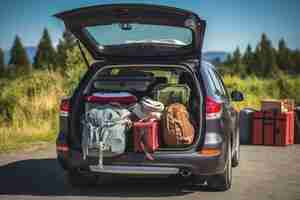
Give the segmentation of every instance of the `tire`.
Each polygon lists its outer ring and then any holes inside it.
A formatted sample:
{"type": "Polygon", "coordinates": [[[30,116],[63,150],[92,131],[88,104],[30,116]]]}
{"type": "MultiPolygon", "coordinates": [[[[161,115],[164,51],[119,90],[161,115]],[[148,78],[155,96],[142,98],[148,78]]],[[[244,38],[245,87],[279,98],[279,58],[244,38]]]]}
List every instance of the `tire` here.
{"type": "Polygon", "coordinates": [[[234,154],[232,158],[232,167],[237,167],[239,165],[240,157],[240,146],[239,135],[238,133],[237,142],[237,146],[234,154]]]}
{"type": "Polygon", "coordinates": [[[231,188],[232,178],[232,156],[231,145],[229,142],[228,147],[228,157],[226,167],[224,173],[216,175],[213,176],[208,179],[207,182],[209,188],[216,191],[225,191],[231,188]]]}
{"type": "Polygon", "coordinates": [[[98,180],[98,176],[94,175],[84,175],[77,172],[71,171],[65,173],[66,177],[66,178],[68,182],[70,185],[75,187],[82,186],[91,186],[96,184],[98,180]]]}

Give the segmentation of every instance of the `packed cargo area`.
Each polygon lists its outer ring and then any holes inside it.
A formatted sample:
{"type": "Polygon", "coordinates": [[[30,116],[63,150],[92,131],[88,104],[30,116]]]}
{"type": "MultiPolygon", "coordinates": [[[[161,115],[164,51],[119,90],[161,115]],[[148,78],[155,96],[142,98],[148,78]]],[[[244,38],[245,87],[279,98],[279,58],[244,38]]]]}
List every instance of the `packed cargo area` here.
{"type": "Polygon", "coordinates": [[[200,136],[201,118],[200,109],[201,96],[198,83],[195,76],[190,69],[184,66],[150,66],[143,65],[139,66],[110,66],[102,67],[90,80],[84,89],[82,101],[84,105],[80,117],[81,143],[82,151],[84,156],[109,157],[120,155],[126,152],[133,152],[145,154],[146,158],[151,160],[151,154],[157,151],[170,151],[187,149],[197,142],[200,136]]]}

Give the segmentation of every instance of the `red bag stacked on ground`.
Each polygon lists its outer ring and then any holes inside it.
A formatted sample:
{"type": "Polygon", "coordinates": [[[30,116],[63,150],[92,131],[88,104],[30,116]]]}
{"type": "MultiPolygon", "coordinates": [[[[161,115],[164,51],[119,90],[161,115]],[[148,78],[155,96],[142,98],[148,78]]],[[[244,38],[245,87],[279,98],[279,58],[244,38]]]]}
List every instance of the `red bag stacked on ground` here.
{"type": "Polygon", "coordinates": [[[294,144],[294,112],[292,111],[287,112],[265,111],[258,111],[254,113],[253,121],[252,144],[261,145],[268,145],[283,146],[287,145],[294,144]]]}

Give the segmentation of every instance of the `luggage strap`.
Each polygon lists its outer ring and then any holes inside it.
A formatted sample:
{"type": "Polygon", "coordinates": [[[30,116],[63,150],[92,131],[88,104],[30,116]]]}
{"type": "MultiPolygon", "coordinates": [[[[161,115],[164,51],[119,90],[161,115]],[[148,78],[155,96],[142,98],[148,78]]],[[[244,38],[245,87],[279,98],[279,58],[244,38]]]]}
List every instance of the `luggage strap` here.
{"type": "Polygon", "coordinates": [[[255,118],[258,119],[262,119],[262,145],[266,144],[265,143],[264,141],[265,135],[265,125],[272,125],[273,127],[273,135],[272,133],[273,139],[273,145],[276,145],[276,134],[281,134],[277,132],[277,120],[283,120],[279,118],[276,118],[276,117],[278,113],[277,111],[272,111],[272,115],[274,116],[270,117],[267,117],[266,114],[267,113],[271,111],[264,111],[263,113],[263,117],[261,118],[255,118]],[[271,123],[267,123],[264,121],[271,121],[271,123]]]}
{"type": "Polygon", "coordinates": [[[150,154],[147,146],[147,140],[146,135],[147,137],[147,131],[145,129],[141,129],[140,134],[141,134],[140,145],[140,146],[143,151],[145,155],[148,160],[154,160],[153,156],[150,154]]]}

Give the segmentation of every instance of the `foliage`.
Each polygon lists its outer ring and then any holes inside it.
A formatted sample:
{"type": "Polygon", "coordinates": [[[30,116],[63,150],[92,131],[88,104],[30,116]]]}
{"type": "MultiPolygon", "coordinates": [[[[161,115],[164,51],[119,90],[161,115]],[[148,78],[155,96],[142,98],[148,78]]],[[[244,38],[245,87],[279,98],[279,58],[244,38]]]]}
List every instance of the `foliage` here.
{"type": "Polygon", "coordinates": [[[278,46],[277,59],[278,67],[282,70],[287,72],[289,71],[288,67],[292,65],[291,61],[291,57],[290,50],[288,49],[284,39],[281,39],[279,42],[278,46]]]}
{"type": "Polygon", "coordinates": [[[62,69],[60,70],[64,70],[65,67],[67,63],[67,52],[70,51],[75,47],[76,43],[75,37],[73,36],[71,32],[66,30],[66,32],[65,30],[62,36],[62,39],[59,40],[59,43],[57,47],[57,58],[59,65],[62,69]]]}
{"type": "Polygon", "coordinates": [[[10,51],[10,53],[11,57],[9,63],[10,67],[15,69],[17,73],[25,72],[29,72],[30,70],[30,62],[26,52],[25,48],[24,48],[20,38],[17,35],[10,51]]]}
{"type": "Polygon", "coordinates": [[[235,103],[236,107],[240,109],[247,107],[255,108],[260,110],[260,101],[263,99],[282,99],[289,98],[295,100],[297,104],[300,104],[300,91],[297,89],[300,88],[300,77],[292,77],[286,74],[281,73],[279,79],[264,78],[260,78],[256,76],[249,76],[243,80],[239,76],[225,75],[224,78],[225,85],[229,88],[229,92],[235,89],[243,92],[245,96],[245,101],[239,103],[235,103]]]}
{"type": "Polygon", "coordinates": [[[64,95],[63,84],[63,77],[58,73],[47,71],[35,71],[33,73],[17,77],[16,79],[10,80],[4,83],[0,95],[0,150],[4,146],[14,141],[24,137],[30,137],[45,136],[57,129],[58,118],[57,117],[59,99],[64,95]]]}
{"type": "Polygon", "coordinates": [[[5,66],[4,57],[4,53],[2,49],[0,47],[0,77],[4,75],[5,71],[5,66]]]}
{"type": "Polygon", "coordinates": [[[254,74],[259,77],[277,77],[282,72],[290,74],[300,74],[300,50],[292,50],[288,48],[286,43],[284,39],[280,39],[277,50],[274,48],[271,42],[268,38],[266,34],[262,34],[260,41],[253,52],[251,45],[249,44],[246,49],[242,57],[242,66],[240,58],[241,53],[238,47],[233,53],[228,55],[227,59],[224,63],[217,65],[221,67],[221,72],[225,74],[237,74],[242,76],[252,74],[254,74]]]}
{"type": "MultiPolygon", "coordinates": [[[[38,141],[54,141],[56,135],[58,130],[58,112],[60,100],[63,96],[70,95],[79,81],[81,77],[85,72],[87,68],[77,47],[67,51],[67,56],[65,70],[61,71],[59,70],[55,71],[46,69],[40,70],[35,70],[28,74],[21,76],[11,77],[10,79],[4,78],[0,78],[0,86],[3,90],[0,94],[0,152],[3,151],[12,150],[20,147],[27,146],[25,142],[30,143],[38,141]]],[[[92,59],[88,57],[90,61],[92,59]]]]}
{"type": "MultiPolygon", "coordinates": [[[[65,88],[67,89],[67,93],[70,94],[73,90],[74,92],[75,87],[87,69],[86,63],[85,63],[83,59],[80,50],[77,48],[72,49],[74,50],[68,50],[67,52],[66,67],[65,65],[66,70],[64,71],[65,83],[65,88]]],[[[91,57],[89,55],[87,59],[91,61],[91,57]]],[[[88,54],[85,50],[85,54],[88,55],[88,54]]]]}
{"type": "Polygon", "coordinates": [[[44,29],[43,35],[38,45],[37,53],[36,54],[34,58],[34,64],[33,64],[36,69],[55,69],[55,68],[57,64],[57,57],[54,47],[53,48],[52,43],[48,30],[46,29],[44,29]]]}

